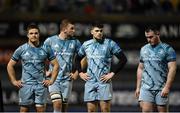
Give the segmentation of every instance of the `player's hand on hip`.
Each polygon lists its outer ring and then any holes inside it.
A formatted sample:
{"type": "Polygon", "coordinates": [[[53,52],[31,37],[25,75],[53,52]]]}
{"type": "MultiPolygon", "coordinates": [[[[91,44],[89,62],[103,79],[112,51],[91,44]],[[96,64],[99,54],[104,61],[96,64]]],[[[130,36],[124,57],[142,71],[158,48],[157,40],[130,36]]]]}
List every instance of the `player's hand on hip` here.
{"type": "Polygon", "coordinates": [[[70,73],[70,76],[71,80],[76,80],[78,78],[78,74],[79,74],[77,70],[76,72],[72,73],[70,73]]]}
{"type": "Polygon", "coordinates": [[[84,80],[84,81],[88,81],[90,78],[87,73],[80,72],[82,73],[79,73],[80,78],[84,80]]]}
{"type": "Polygon", "coordinates": [[[42,82],[44,86],[49,86],[53,84],[54,83],[50,80],[45,80],[42,82]]]}
{"type": "Polygon", "coordinates": [[[19,88],[23,87],[22,82],[21,80],[16,80],[12,82],[13,85],[19,88]]]}
{"type": "Polygon", "coordinates": [[[114,73],[112,72],[110,73],[109,73],[105,75],[101,76],[100,81],[105,82],[109,81],[114,75],[114,73]]]}

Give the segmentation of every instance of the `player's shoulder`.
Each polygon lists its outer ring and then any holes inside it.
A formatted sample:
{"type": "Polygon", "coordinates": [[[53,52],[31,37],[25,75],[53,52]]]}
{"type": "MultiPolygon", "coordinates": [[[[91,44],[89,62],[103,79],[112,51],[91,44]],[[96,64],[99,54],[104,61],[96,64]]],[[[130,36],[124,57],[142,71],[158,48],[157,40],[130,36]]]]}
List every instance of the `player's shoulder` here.
{"type": "Polygon", "coordinates": [[[57,42],[56,39],[57,39],[57,35],[54,35],[47,37],[44,42],[46,45],[47,43],[50,44],[53,42],[57,42]]]}
{"type": "Polygon", "coordinates": [[[89,39],[91,40],[84,41],[83,45],[88,45],[92,43],[94,43],[94,39],[89,39]]]}
{"type": "Polygon", "coordinates": [[[21,45],[17,48],[22,49],[26,49],[30,46],[29,45],[28,43],[25,43],[21,45]]]}
{"type": "Polygon", "coordinates": [[[160,43],[161,49],[162,47],[165,51],[169,51],[170,49],[170,51],[174,51],[173,47],[166,43],[160,43]]]}
{"type": "Polygon", "coordinates": [[[53,35],[49,37],[52,39],[59,39],[59,36],[57,35],[53,35]]]}
{"type": "Polygon", "coordinates": [[[52,51],[51,45],[45,44],[42,43],[39,48],[44,51],[46,52],[51,51],[52,51]]]}
{"type": "Polygon", "coordinates": [[[55,38],[59,35],[51,35],[53,36],[49,36],[48,38],[55,38]]]}
{"type": "Polygon", "coordinates": [[[20,47],[27,47],[28,45],[28,43],[25,43],[19,46],[20,47]]]}
{"type": "Polygon", "coordinates": [[[46,41],[47,40],[55,40],[57,37],[57,35],[54,35],[47,37],[46,41]]]}
{"type": "Polygon", "coordinates": [[[117,43],[110,37],[104,37],[104,42],[107,43],[117,43]]]}
{"type": "Polygon", "coordinates": [[[151,45],[148,43],[149,44],[145,44],[145,45],[141,47],[141,51],[142,50],[150,48],[151,45]]]}
{"type": "Polygon", "coordinates": [[[160,46],[165,49],[168,48],[172,47],[168,44],[166,43],[160,43],[160,46]]]}
{"type": "Polygon", "coordinates": [[[27,43],[25,43],[16,48],[16,51],[21,52],[25,51],[29,48],[29,44],[27,43]]]}

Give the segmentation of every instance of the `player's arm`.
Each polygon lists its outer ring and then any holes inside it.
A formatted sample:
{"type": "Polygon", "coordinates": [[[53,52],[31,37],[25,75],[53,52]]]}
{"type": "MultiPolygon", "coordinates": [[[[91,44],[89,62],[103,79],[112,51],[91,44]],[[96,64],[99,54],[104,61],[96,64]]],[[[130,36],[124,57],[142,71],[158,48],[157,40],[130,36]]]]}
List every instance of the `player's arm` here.
{"type": "Polygon", "coordinates": [[[115,73],[115,74],[119,72],[125,65],[127,63],[127,59],[124,53],[122,51],[118,53],[115,53],[115,55],[119,60],[118,64],[114,67],[112,69],[111,67],[111,72],[115,73]]]}
{"type": "Polygon", "coordinates": [[[78,57],[77,55],[75,55],[75,59],[74,59],[75,60],[73,64],[73,71],[70,73],[70,77],[71,79],[76,80],[78,78],[79,72],[77,67],[81,68],[81,70],[79,70],[85,72],[87,68],[87,58],[85,57],[84,58],[79,58],[80,59],[76,58],[76,57],[78,57]],[[80,65],[80,66],[77,66],[77,63],[78,63],[78,65],[80,65]],[[80,64],[79,64],[80,63],[80,64]]]}
{"type": "Polygon", "coordinates": [[[54,84],[54,82],[56,79],[58,74],[59,68],[59,64],[56,58],[55,59],[51,61],[51,63],[53,67],[51,74],[52,74],[51,77],[51,79],[50,79],[54,84]]]}
{"type": "Polygon", "coordinates": [[[9,63],[8,61],[7,69],[8,75],[10,80],[13,85],[19,88],[23,87],[22,86],[22,82],[20,80],[16,80],[15,66],[17,63],[17,61],[10,59],[9,63]]]}
{"type": "Polygon", "coordinates": [[[46,75],[47,78],[51,76],[51,72],[49,68],[50,61],[47,60],[45,63],[45,67],[46,71],[45,69],[46,75]]]}
{"type": "Polygon", "coordinates": [[[85,69],[84,69],[87,65],[87,58],[83,56],[77,56],[76,61],[76,67],[79,73],[80,78],[84,80],[85,81],[89,80],[89,78],[88,74],[87,74],[85,69]]]}
{"type": "Polygon", "coordinates": [[[77,55],[75,59],[75,70],[78,70],[79,73],[84,71],[82,69],[81,61],[84,57],[85,56],[81,56],[77,55]]]}
{"type": "Polygon", "coordinates": [[[88,64],[87,61],[87,57],[85,57],[80,61],[81,67],[83,72],[86,72],[88,64]]]}
{"type": "Polygon", "coordinates": [[[70,76],[69,74],[71,80],[76,80],[78,78],[78,74],[79,74],[77,69],[76,66],[77,61],[76,63],[77,58],[76,60],[77,55],[76,53],[73,59],[72,66],[72,71],[70,72],[70,76]]]}
{"type": "Polygon", "coordinates": [[[76,80],[77,79],[79,74],[77,69],[75,72],[71,72],[70,74],[70,78],[73,80],[76,80]]]}
{"type": "Polygon", "coordinates": [[[144,67],[143,63],[140,62],[137,69],[137,75],[136,88],[135,95],[137,99],[139,96],[141,84],[142,74],[144,67]]]}
{"type": "Polygon", "coordinates": [[[53,68],[51,72],[51,76],[50,80],[44,80],[43,83],[45,86],[49,86],[49,85],[53,84],[57,77],[59,69],[59,64],[56,58],[50,61],[51,65],[52,63],[53,68]]]}
{"type": "Polygon", "coordinates": [[[78,78],[79,72],[77,66],[78,65],[81,65],[79,63],[81,58],[79,59],[78,60],[78,56],[79,58],[78,53],[81,47],[81,44],[79,40],[76,40],[76,49],[75,47],[76,51],[75,49],[75,55],[73,61],[73,68],[71,74],[70,72],[70,77],[72,80],[76,80],[78,78]],[[78,63],[79,64],[77,64],[77,63],[78,63]]]}
{"type": "Polygon", "coordinates": [[[176,61],[172,61],[168,63],[168,67],[169,71],[168,70],[167,80],[163,89],[162,90],[161,96],[167,96],[169,93],[171,87],[173,83],[176,73],[177,66],[176,61]]]}

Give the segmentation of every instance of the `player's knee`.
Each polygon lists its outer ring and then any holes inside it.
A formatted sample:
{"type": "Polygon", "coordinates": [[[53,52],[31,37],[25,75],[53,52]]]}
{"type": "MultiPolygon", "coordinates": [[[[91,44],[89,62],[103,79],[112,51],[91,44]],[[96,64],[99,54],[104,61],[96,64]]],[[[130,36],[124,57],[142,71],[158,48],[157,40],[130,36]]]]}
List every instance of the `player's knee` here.
{"type": "Polygon", "coordinates": [[[61,95],[58,93],[53,93],[52,95],[51,93],[51,98],[52,102],[54,102],[60,100],[61,100],[61,95]]]}

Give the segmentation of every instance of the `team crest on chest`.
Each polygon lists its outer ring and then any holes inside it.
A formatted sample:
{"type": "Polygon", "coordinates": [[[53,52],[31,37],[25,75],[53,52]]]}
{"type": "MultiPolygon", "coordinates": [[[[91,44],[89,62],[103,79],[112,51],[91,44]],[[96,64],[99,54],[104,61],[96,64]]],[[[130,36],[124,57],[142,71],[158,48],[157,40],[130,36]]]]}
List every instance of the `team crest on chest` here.
{"type": "Polygon", "coordinates": [[[59,48],[59,46],[60,45],[56,44],[54,46],[55,49],[59,48]]]}
{"type": "Polygon", "coordinates": [[[70,47],[71,49],[75,47],[74,46],[73,43],[70,43],[69,45],[69,49],[70,47]]]}
{"type": "Polygon", "coordinates": [[[164,54],[163,48],[162,50],[161,48],[158,52],[158,54],[164,54]]]}

